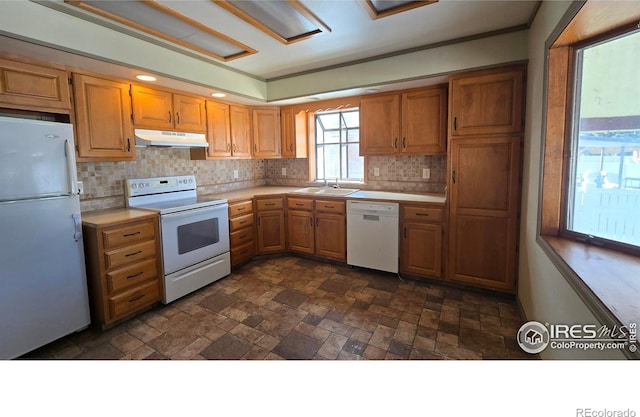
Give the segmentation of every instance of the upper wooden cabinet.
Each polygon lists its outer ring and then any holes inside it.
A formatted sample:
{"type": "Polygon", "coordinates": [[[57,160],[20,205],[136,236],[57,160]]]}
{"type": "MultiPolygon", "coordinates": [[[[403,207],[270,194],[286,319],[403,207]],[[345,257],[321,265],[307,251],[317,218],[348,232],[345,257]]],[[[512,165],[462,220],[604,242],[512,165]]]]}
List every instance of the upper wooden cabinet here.
{"type": "Polygon", "coordinates": [[[132,89],[133,119],[134,126],[139,128],[175,130],[202,133],[206,132],[206,119],[205,100],[201,98],[177,94],[162,90],[158,90],[136,85],[132,89]]]}
{"type": "Polygon", "coordinates": [[[68,114],[71,108],[69,85],[67,72],[61,69],[52,68],[31,64],[0,59],[0,107],[68,114]]]}
{"type": "Polygon", "coordinates": [[[446,152],[447,85],[437,86],[407,91],[401,94],[386,94],[361,99],[360,106],[360,113],[361,155],[393,155],[402,154],[411,155],[440,154],[446,152]]]}
{"type": "Polygon", "coordinates": [[[131,118],[130,84],[81,74],[73,74],[73,90],[75,102],[75,118],[76,146],[79,161],[100,160],[132,160],[135,156],[133,129],[131,118]]]}
{"type": "Polygon", "coordinates": [[[522,131],[523,107],[524,73],[522,66],[517,66],[453,75],[450,79],[450,136],[485,135],[518,133],[522,131]]]}
{"type": "Polygon", "coordinates": [[[308,120],[306,111],[302,111],[296,114],[292,107],[280,109],[281,127],[281,158],[308,158],[308,148],[307,127],[308,120]]]}
{"type": "Polygon", "coordinates": [[[251,158],[251,115],[249,107],[238,105],[229,105],[230,118],[231,140],[231,155],[240,158],[251,158]]]}
{"type": "Polygon", "coordinates": [[[280,157],[281,136],[280,131],[281,127],[280,120],[280,113],[279,108],[254,108],[252,111],[253,147],[253,156],[257,158],[275,158],[280,157]]]}

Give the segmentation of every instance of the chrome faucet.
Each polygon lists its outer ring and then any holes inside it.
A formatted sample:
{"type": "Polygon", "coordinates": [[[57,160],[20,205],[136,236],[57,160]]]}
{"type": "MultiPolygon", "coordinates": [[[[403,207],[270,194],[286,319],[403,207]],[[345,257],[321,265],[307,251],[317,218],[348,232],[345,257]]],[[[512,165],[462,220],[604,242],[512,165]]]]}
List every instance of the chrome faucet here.
{"type": "Polygon", "coordinates": [[[337,176],[335,179],[335,186],[334,184],[333,188],[340,188],[339,181],[338,183],[339,178],[337,176]]]}

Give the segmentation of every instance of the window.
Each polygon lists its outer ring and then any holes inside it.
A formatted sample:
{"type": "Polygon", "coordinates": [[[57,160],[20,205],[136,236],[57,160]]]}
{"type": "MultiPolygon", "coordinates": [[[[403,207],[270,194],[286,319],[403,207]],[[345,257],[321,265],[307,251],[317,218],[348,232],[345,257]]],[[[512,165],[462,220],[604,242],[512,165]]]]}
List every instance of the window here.
{"type": "Polygon", "coordinates": [[[364,157],[359,155],[359,109],[351,110],[316,113],[315,120],[316,180],[323,180],[337,179],[344,181],[364,181],[364,157]]]}
{"type": "Polygon", "coordinates": [[[608,246],[618,243],[640,248],[640,47],[640,30],[600,41],[575,50],[575,83],[573,125],[571,136],[569,171],[567,188],[566,231],[575,234],[580,238],[608,246]]]}

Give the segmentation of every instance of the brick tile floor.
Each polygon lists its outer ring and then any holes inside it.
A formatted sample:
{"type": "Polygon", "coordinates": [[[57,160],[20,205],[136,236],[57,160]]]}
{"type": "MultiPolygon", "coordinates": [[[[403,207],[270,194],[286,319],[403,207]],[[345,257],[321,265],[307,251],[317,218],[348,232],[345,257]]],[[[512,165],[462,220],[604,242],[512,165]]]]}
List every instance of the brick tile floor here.
{"type": "Polygon", "coordinates": [[[395,275],[289,256],[256,260],[240,268],[229,276],[166,306],[159,306],[106,331],[91,328],[66,337],[25,355],[25,359],[345,359],[526,359],[537,358],[521,351],[514,339],[522,321],[514,298],[506,295],[455,288],[407,279],[401,280],[395,275]]]}

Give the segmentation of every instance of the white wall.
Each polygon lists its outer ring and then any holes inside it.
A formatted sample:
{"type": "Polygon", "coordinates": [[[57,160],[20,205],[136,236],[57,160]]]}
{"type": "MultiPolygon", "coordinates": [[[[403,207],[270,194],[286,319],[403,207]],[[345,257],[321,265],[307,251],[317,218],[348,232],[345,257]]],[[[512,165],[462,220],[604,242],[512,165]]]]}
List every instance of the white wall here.
{"type": "MultiPolygon", "coordinates": [[[[519,262],[519,287],[518,294],[527,318],[544,323],[573,324],[600,324],[541,249],[536,242],[536,232],[539,201],[538,197],[541,166],[540,162],[543,112],[543,84],[544,76],[545,42],[569,6],[571,2],[545,1],[542,5],[529,32],[529,56],[524,163],[524,172],[521,233],[521,254],[519,262]]],[[[625,357],[616,351],[603,352],[570,350],[553,350],[548,348],[540,355],[545,359],[617,359],[625,357]]]]}

